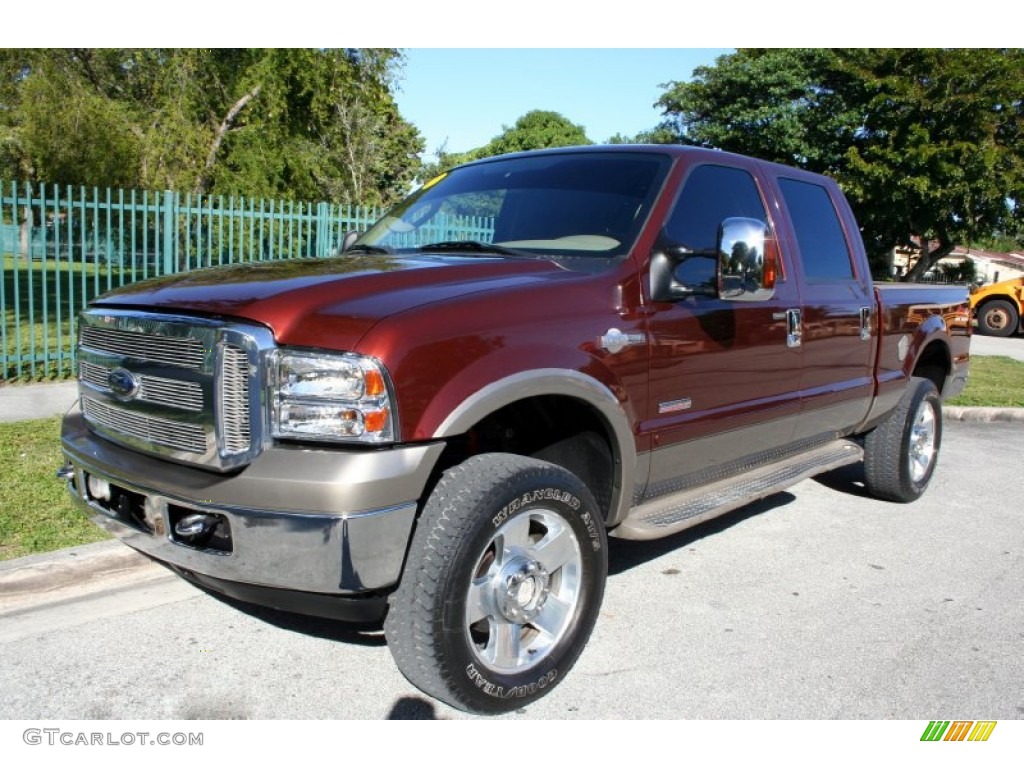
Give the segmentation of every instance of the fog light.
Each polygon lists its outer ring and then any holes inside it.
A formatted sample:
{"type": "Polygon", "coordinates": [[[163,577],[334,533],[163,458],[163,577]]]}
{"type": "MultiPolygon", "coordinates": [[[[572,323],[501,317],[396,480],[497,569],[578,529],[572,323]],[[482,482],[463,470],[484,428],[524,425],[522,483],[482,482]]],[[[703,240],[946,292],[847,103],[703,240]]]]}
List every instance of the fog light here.
{"type": "Polygon", "coordinates": [[[218,521],[216,517],[202,514],[193,514],[185,517],[178,521],[174,527],[175,534],[188,542],[191,542],[209,535],[218,521]]]}
{"type": "Polygon", "coordinates": [[[111,501],[111,492],[110,485],[106,480],[90,475],[88,478],[88,490],[91,497],[96,500],[107,501],[111,501]]]}

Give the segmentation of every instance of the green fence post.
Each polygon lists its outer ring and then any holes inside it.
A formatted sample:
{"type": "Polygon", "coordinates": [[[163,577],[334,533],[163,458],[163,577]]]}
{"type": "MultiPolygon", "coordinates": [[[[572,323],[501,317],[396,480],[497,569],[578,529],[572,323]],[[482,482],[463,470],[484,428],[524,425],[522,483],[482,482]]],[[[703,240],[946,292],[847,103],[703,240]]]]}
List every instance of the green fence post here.
{"type": "Polygon", "coordinates": [[[174,252],[176,228],[175,223],[176,219],[175,212],[175,193],[167,189],[163,194],[163,273],[168,274],[174,271],[174,252]]]}
{"type": "Polygon", "coordinates": [[[329,244],[330,212],[328,203],[324,202],[319,202],[317,208],[316,231],[315,237],[316,239],[316,257],[323,257],[327,255],[329,244]]]}

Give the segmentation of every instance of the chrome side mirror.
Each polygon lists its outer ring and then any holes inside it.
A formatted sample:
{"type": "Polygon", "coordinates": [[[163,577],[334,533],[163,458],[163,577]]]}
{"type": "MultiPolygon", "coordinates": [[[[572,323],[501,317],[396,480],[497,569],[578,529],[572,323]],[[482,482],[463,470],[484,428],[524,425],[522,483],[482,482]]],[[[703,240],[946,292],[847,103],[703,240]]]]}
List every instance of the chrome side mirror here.
{"type": "Polygon", "coordinates": [[[745,218],[727,218],[720,224],[718,238],[718,286],[720,299],[732,301],[764,301],[773,298],[776,278],[778,271],[777,250],[770,241],[767,224],[757,219],[745,218]]]}

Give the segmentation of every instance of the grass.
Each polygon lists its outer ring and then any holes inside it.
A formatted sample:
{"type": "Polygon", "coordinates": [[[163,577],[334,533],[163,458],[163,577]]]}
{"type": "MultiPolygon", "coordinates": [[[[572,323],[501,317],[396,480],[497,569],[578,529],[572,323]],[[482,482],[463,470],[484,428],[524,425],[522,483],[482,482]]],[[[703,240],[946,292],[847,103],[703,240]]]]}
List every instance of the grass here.
{"type": "Polygon", "coordinates": [[[0,424],[0,464],[3,468],[3,480],[0,484],[0,561],[106,539],[107,535],[83,514],[73,508],[63,482],[55,479],[55,471],[63,463],[59,437],[61,416],[52,418],[0,424]]]}
{"type": "Polygon", "coordinates": [[[1013,407],[1024,407],[1024,363],[1004,356],[976,356],[971,358],[971,365],[968,383],[963,393],[955,398],[946,402],[947,405],[960,406],[1013,407]]]}
{"type": "MultiPolygon", "coordinates": [[[[59,437],[61,416],[46,419],[0,424],[0,464],[4,469],[4,478],[0,486],[0,560],[103,540],[107,535],[72,507],[63,483],[55,479],[55,470],[62,462],[59,437]]],[[[1024,363],[1005,357],[973,357],[971,364],[971,375],[965,392],[946,404],[964,406],[1024,407],[1024,363]]]]}

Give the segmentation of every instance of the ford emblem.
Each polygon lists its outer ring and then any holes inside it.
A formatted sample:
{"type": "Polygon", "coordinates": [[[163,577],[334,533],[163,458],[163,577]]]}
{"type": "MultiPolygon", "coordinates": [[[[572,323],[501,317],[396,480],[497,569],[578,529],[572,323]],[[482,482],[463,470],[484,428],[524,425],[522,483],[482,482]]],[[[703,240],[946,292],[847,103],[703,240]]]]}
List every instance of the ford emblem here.
{"type": "Polygon", "coordinates": [[[112,393],[118,398],[124,400],[130,400],[136,395],[140,387],[140,383],[137,377],[129,371],[123,368],[116,368],[109,373],[107,379],[108,385],[112,393]]]}

